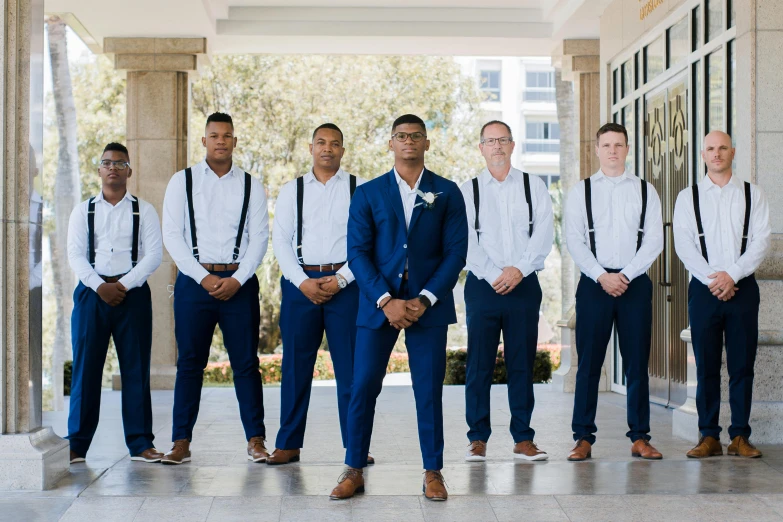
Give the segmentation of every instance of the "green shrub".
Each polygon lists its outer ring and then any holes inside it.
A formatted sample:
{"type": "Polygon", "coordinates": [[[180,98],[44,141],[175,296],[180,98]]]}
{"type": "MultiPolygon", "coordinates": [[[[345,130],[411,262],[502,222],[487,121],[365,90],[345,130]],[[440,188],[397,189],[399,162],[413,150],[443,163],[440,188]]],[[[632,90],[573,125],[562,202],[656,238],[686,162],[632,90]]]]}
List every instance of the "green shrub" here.
{"type": "Polygon", "coordinates": [[[64,371],[63,380],[63,392],[64,396],[70,396],[71,387],[72,379],[72,374],[73,360],[66,360],[63,365],[63,373],[64,371]]]}
{"type": "MultiPolygon", "coordinates": [[[[467,350],[463,349],[457,350],[447,350],[446,371],[444,382],[447,385],[464,385],[466,380],[467,350]]],[[[533,383],[545,383],[551,380],[553,364],[549,352],[545,351],[537,351],[533,368],[533,383]]],[[[497,356],[493,374],[492,384],[507,384],[507,371],[503,351],[499,349],[497,356]]]]}

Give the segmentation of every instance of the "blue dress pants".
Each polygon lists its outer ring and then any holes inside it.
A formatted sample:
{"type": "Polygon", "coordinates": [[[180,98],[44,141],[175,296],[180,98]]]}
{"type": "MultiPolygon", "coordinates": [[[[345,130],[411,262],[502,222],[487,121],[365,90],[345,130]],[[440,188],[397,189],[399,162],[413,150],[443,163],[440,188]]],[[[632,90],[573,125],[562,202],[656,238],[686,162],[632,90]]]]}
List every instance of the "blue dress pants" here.
{"type": "Polygon", "coordinates": [[[74,307],[72,315],[72,336],[73,362],[70,407],[68,422],[70,449],[82,457],[86,455],[98,425],[100,406],[102,374],[110,339],[113,338],[118,357],[122,385],[121,404],[125,441],[131,455],[136,455],[153,447],[152,416],[150,390],[150,364],[152,337],[152,311],[150,289],[146,283],[128,291],[122,303],[113,307],[104,302],[95,291],[80,283],[74,291],[74,307]]]}

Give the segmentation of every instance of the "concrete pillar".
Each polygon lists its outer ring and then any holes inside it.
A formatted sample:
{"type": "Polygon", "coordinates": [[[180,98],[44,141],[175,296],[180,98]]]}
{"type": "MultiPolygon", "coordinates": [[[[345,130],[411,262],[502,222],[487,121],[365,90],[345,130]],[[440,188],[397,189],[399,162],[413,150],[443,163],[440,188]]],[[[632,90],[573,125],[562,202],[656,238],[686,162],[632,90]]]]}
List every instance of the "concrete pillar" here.
{"type": "Polygon", "coordinates": [[[0,17],[0,94],[2,98],[0,113],[0,199],[3,221],[0,229],[0,406],[0,490],[40,490],[50,488],[69,471],[68,443],[54,434],[51,428],[42,426],[41,280],[40,273],[41,229],[40,213],[41,201],[32,188],[42,150],[43,60],[43,0],[8,0],[0,17]]]}
{"type": "MultiPolygon", "coordinates": [[[[571,177],[577,180],[585,179],[595,173],[600,167],[595,151],[595,134],[601,124],[600,78],[599,40],[583,40],[564,40],[553,56],[553,64],[560,69],[563,81],[573,81],[575,130],[576,134],[571,141],[576,145],[576,159],[571,177]]],[[[571,307],[564,318],[559,321],[558,325],[561,329],[561,366],[553,375],[552,382],[554,388],[569,393],[574,393],[578,358],[575,340],[575,307],[571,307]]],[[[610,391],[611,387],[608,371],[611,358],[607,357],[603,369],[599,387],[599,391],[610,391]]],[[[563,295],[563,303],[573,301],[573,295],[563,295]]],[[[564,290],[575,286],[564,285],[564,290]]],[[[580,272],[577,268],[574,273],[579,276],[580,272]]]]}
{"type": "MultiPolygon", "coordinates": [[[[780,87],[783,83],[781,52],[783,48],[783,3],[755,0],[734,0],[736,13],[736,74],[737,132],[735,137],[737,150],[735,176],[758,184],[764,191],[769,202],[772,231],[772,249],[756,274],[761,294],[759,345],[755,368],[753,399],[750,423],[753,430],[752,442],[783,444],[783,387],[780,376],[783,369],[783,328],[780,321],[780,310],[783,305],[783,194],[780,181],[780,167],[783,163],[783,107],[779,100],[780,87]]],[[[698,422],[694,403],[696,379],[692,346],[688,343],[688,401],[673,415],[673,431],[675,435],[694,441],[698,438],[698,422]]],[[[720,422],[723,429],[722,440],[728,442],[727,428],[730,424],[730,410],[728,402],[728,380],[724,355],[720,422]]],[[[683,340],[690,342],[690,330],[682,333],[683,340]]]]}
{"type": "MultiPolygon", "coordinates": [[[[153,204],[160,215],[166,187],[171,175],[187,166],[189,72],[197,69],[198,56],[206,53],[206,38],[105,38],[104,52],[114,54],[115,69],[127,71],[127,144],[134,175],[131,179],[130,189],[133,194],[153,204]]],[[[177,353],[174,332],[173,309],[167,286],[174,284],[177,271],[175,264],[164,248],[163,263],[148,281],[151,290],[154,314],[151,371],[151,388],[156,389],[174,389],[177,353]]],[[[120,389],[119,374],[113,377],[113,389],[120,389]]]]}

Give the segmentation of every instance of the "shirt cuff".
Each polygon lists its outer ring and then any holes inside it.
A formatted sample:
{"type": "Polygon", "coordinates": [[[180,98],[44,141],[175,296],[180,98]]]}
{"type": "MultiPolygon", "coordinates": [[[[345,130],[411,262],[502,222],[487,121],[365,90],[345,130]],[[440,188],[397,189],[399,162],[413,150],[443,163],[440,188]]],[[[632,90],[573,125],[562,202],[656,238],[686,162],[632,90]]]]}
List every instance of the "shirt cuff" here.
{"type": "Polygon", "coordinates": [[[250,271],[245,269],[240,266],[234,273],[231,277],[232,277],[238,281],[240,285],[244,285],[254,273],[250,271]]]}
{"type": "Polygon", "coordinates": [[[739,280],[743,278],[743,271],[739,265],[736,263],[726,270],[726,271],[732,278],[734,280],[735,284],[739,282],[739,280]]]}
{"type": "Polygon", "coordinates": [[[192,278],[199,284],[201,284],[201,283],[206,276],[210,275],[210,272],[208,271],[199,264],[197,268],[196,272],[192,278]]]}
{"type": "Polygon", "coordinates": [[[347,264],[346,264],[336,272],[344,278],[345,278],[347,284],[351,284],[355,279],[355,278],[352,272],[349,268],[347,264]]]}
{"type": "Polygon", "coordinates": [[[303,282],[309,279],[309,277],[301,270],[298,272],[291,278],[289,280],[292,284],[298,288],[300,287],[303,282]]]}
{"type": "Polygon", "coordinates": [[[97,273],[93,273],[88,277],[86,281],[83,281],[83,283],[97,293],[98,286],[99,287],[105,282],[97,273]]]}
{"type": "Polygon", "coordinates": [[[627,267],[620,271],[621,275],[622,273],[627,278],[629,282],[634,280],[635,278],[636,277],[632,277],[633,272],[634,271],[628,268],[630,267],[627,267]]]}
{"type": "Polygon", "coordinates": [[[431,304],[431,305],[435,305],[438,300],[436,296],[429,291],[425,289],[423,289],[420,293],[420,294],[425,296],[430,300],[431,304]]]}
{"type": "Polygon", "coordinates": [[[534,267],[530,263],[522,261],[517,264],[512,266],[518,269],[522,273],[523,277],[526,277],[534,271],[534,267]]]}
{"type": "Polygon", "coordinates": [[[131,276],[130,272],[118,280],[127,290],[135,288],[141,285],[138,285],[135,278],[131,276]]]}
{"type": "Polygon", "coordinates": [[[387,297],[391,297],[391,296],[389,292],[385,292],[376,302],[377,309],[378,308],[380,308],[381,302],[387,297]]]}
{"type": "Polygon", "coordinates": [[[598,282],[599,277],[606,273],[606,272],[603,267],[602,267],[598,264],[596,264],[594,268],[590,270],[588,275],[596,282],[598,282]]]}
{"type": "Polygon", "coordinates": [[[486,281],[490,286],[502,275],[502,270],[499,269],[495,267],[493,269],[489,271],[486,281]]]}

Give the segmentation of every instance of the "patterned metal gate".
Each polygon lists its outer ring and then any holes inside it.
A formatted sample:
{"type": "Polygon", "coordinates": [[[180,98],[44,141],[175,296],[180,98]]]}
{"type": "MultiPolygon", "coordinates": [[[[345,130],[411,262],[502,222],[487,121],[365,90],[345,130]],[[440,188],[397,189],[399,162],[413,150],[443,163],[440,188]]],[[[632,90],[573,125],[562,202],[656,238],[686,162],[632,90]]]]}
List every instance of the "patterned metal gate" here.
{"type": "Polygon", "coordinates": [[[679,405],[685,402],[687,377],[686,345],[680,338],[681,331],[687,327],[687,295],[688,275],[683,265],[674,252],[672,221],[674,206],[678,192],[690,185],[688,143],[688,99],[687,76],[675,78],[670,84],[645,96],[645,120],[644,124],[645,150],[645,179],[654,186],[661,199],[664,231],[664,250],[651,267],[648,273],[653,283],[653,321],[651,354],[649,362],[650,390],[651,401],[665,405],[679,405]]]}

